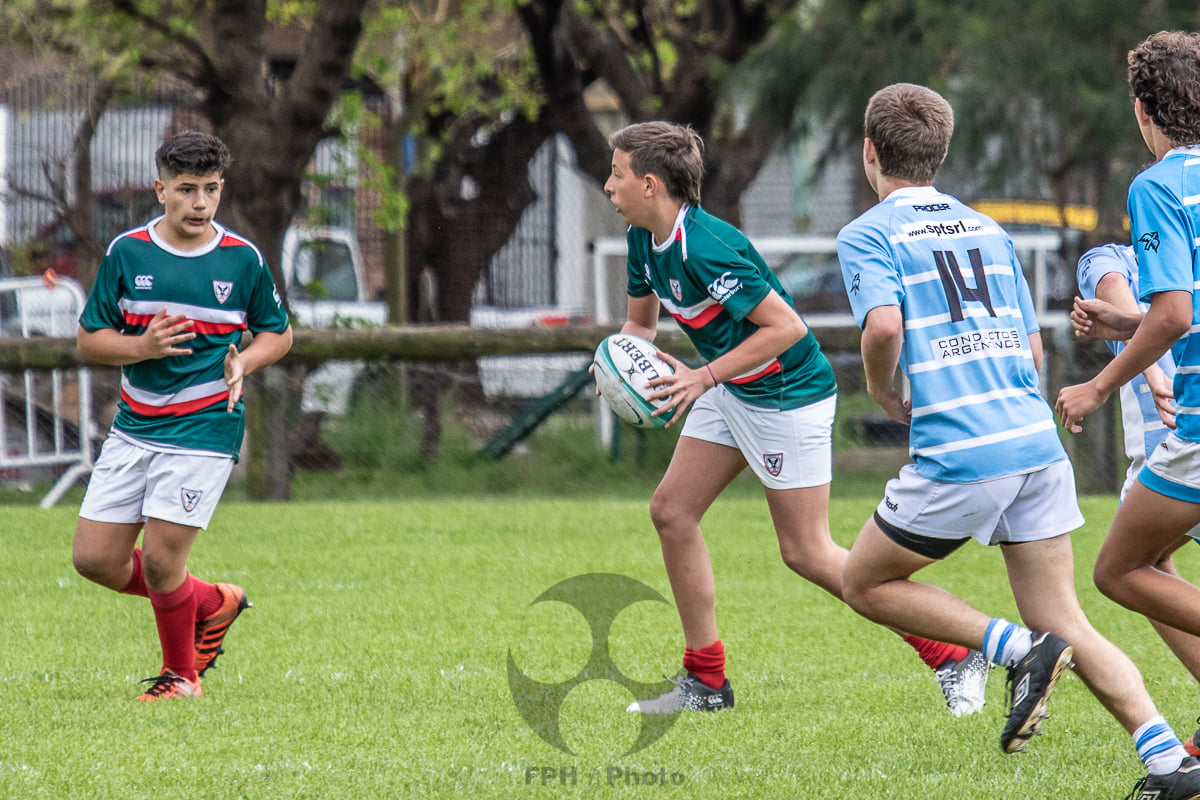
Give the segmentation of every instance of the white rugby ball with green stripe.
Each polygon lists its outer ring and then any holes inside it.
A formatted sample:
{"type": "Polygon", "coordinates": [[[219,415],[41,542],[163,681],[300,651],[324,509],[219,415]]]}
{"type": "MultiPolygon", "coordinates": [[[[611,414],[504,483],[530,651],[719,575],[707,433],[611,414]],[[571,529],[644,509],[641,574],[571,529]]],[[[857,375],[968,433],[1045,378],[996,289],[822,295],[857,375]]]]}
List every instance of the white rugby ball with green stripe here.
{"type": "Polygon", "coordinates": [[[644,428],[663,428],[674,415],[674,409],[658,417],[650,417],[651,413],[669,402],[667,398],[651,401],[645,398],[655,390],[646,387],[648,382],[662,376],[673,374],[673,368],[665,361],[657,356],[657,350],[653,343],[643,338],[629,334],[614,334],[605,338],[596,349],[593,373],[601,395],[618,418],[632,426],[644,428]]]}

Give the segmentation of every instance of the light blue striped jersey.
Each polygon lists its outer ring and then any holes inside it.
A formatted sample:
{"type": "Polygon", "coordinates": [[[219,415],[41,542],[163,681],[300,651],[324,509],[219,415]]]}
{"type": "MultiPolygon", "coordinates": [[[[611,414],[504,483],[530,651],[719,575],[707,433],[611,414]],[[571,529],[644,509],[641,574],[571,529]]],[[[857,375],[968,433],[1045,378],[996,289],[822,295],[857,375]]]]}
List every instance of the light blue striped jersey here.
{"type": "MultiPolygon", "coordinates": [[[[1152,394],[1144,376],[1140,373],[1120,389],[1120,401],[1125,441],[1126,456],[1139,463],[1162,442],[1170,432],[1159,415],[1152,394]]],[[[1135,298],[1139,297],[1138,284],[1138,265],[1133,247],[1129,245],[1105,244],[1088,250],[1078,261],[1077,279],[1080,295],[1085,298],[1095,298],[1098,284],[1108,274],[1117,274],[1126,282],[1135,298]]],[[[1175,375],[1175,366],[1169,353],[1159,359],[1158,364],[1169,380],[1175,375]]],[[[1124,341],[1106,341],[1107,345],[1114,355],[1119,354],[1125,347],[1124,341]]],[[[1138,301],[1143,313],[1148,307],[1147,303],[1138,301]]]]}
{"type": "Polygon", "coordinates": [[[1187,441],[1200,442],[1200,310],[1195,290],[1200,274],[1197,256],[1200,206],[1200,146],[1173,148],[1166,156],[1136,176],[1129,189],[1127,208],[1138,265],[1140,299],[1148,302],[1153,294],[1165,291],[1186,291],[1192,294],[1192,326],[1172,347],[1171,354],[1177,370],[1173,385],[1176,402],[1176,435],[1187,441]]]}
{"type": "Polygon", "coordinates": [[[1043,398],[1027,335],[1039,329],[1029,289],[1009,236],[996,222],[930,186],[901,188],[843,228],[838,237],[838,252],[851,305],[858,325],[863,326],[870,309],[896,305],[902,310],[905,333],[899,363],[911,382],[912,419],[909,450],[918,472],[929,479],[950,483],[966,483],[1033,471],[1066,458],[1050,407],[1043,398]]]}

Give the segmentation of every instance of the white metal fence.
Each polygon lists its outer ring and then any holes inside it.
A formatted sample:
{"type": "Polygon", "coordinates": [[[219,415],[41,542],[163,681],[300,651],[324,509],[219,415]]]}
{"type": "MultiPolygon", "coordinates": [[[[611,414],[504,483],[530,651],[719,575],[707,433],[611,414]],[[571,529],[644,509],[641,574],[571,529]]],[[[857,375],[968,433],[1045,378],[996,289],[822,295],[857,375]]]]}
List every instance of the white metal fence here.
{"type": "MultiPolygon", "coordinates": [[[[80,368],[44,372],[0,373],[0,396],[4,403],[0,418],[0,480],[23,484],[50,473],[58,478],[40,504],[44,509],[53,505],[77,481],[93,468],[93,427],[91,377],[88,368],[80,368]]],[[[0,278],[0,336],[31,336],[74,337],[87,298],[82,286],[72,279],[60,278],[55,286],[44,283],[41,277],[0,278]]]]}

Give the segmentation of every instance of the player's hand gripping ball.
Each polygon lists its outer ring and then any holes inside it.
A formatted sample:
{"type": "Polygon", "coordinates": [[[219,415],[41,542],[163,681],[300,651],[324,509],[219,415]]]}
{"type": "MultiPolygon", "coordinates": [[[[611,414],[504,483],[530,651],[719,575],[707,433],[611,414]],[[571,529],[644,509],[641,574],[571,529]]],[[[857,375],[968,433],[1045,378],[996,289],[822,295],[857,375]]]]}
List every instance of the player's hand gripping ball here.
{"type": "Polygon", "coordinates": [[[646,397],[656,391],[645,386],[648,382],[662,376],[673,374],[673,368],[657,355],[656,347],[646,339],[628,334],[614,334],[604,339],[596,349],[593,373],[601,395],[618,418],[633,426],[643,428],[663,428],[674,415],[675,408],[658,417],[652,417],[651,413],[669,402],[669,397],[651,401],[646,397]]]}

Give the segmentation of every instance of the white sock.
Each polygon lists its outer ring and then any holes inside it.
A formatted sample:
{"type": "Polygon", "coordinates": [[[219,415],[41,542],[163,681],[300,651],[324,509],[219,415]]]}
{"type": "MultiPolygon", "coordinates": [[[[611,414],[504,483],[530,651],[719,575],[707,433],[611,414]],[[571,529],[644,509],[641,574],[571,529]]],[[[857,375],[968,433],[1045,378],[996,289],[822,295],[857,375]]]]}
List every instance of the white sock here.
{"type": "Polygon", "coordinates": [[[1032,631],[1001,618],[993,618],[989,624],[984,636],[982,653],[993,663],[1007,667],[1012,667],[1028,654],[1032,646],[1032,631]]]}
{"type": "Polygon", "coordinates": [[[1133,737],[1138,756],[1151,774],[1160,775],[1170,774],[1178,769],[1187,754],[1176,734],[1161,715],[1157,715],[1135,730],[1133,737]]]}

